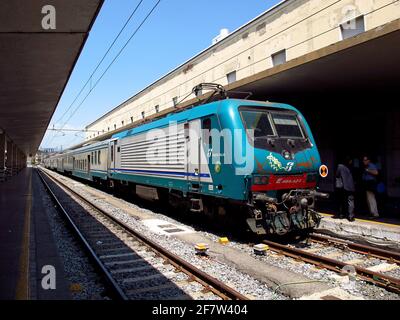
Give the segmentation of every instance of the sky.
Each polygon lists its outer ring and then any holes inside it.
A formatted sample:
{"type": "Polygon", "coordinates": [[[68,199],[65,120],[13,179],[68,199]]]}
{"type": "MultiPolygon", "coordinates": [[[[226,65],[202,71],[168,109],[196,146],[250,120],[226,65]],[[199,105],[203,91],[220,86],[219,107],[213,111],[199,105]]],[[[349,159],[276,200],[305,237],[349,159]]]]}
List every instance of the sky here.
{"type": "MultiPolygon", "coordinates": [[[[122,53],[72,117],[68,120],[74,109],[78,107],[89,91],[89,84],[67,113],[67,111],[118,33],[140,0],[105,0],[102,8],[94,24],[84,47],[50,123],[50,128],[81,129],[109,111],[179,65],[211,45],[212,39],[217,36],[222,28],[227,28],[231,32],[254,18],[279,2],[281,0],[162,0],[157,8],[129,43],[122,53]]],[[[91,80],[92,85],[97,81],[112,60],[157,1],[158,0],[144,0],[139,8],[91,80]]],[[[47,131],[40,148],[52,148],[65,149],[83,141],[84,132],[63,132],[47,131]]]]}

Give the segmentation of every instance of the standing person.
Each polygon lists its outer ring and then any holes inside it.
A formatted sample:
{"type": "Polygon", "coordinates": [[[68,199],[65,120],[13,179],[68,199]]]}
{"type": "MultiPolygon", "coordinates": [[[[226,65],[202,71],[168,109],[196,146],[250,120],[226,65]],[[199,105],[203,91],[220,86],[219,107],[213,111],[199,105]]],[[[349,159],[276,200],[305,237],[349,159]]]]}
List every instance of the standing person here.
{"type": "Polygon", "coordinates": [[[363,185],[366,192],[367,202],[370,214],[373,218],[378,218],[379,216],[377,204],[375,194],[377,187],[378,170],[375,164],[373,164],[368,156],[363,156],[364,171],[362,177],[363,185]]]}
{"type": "Polygon", "coordinates": [[[338,192],[339,200],[339,218],[343,218],[346,216],[349,221],[352,222],[354,221],[354,195],[355,189],[354,180],[350,169],[352,164],[352,159],[347,156],[344,162],[339,164],[336,173],[336,187],[338,192]]]}

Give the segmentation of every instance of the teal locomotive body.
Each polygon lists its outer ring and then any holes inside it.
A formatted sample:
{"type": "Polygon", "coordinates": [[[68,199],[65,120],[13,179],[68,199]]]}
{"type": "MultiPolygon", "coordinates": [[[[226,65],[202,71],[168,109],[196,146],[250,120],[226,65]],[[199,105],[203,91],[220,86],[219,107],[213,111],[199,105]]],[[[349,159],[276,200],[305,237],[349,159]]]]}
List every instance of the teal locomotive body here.
{"type": "MultiPolygon", "coordinates": [[[[170,114],[162,118],[114,135],[111,139],[56,156],[73,165],[66,171],[78,177],[111,185],[125,185],[141,197],[152,200],[165,199],[178,208],[207,215],[228,216],[240,216],[245,220],[252,231],[259,234],[285,234],[295,230],[308,230],[318,225],[321,217],[313,209],[315,198],[324,195],[317,192],[316,188],[321,162],[317,147],[309,126],[300,112],[295,108],[286,104],[234,99],[224,99],[170,114]]],[[[54,167],[54,159],[49,159],[48,165],[54,167]]],[[[56,169],[64,172],[65,166],[56,169]]]]}

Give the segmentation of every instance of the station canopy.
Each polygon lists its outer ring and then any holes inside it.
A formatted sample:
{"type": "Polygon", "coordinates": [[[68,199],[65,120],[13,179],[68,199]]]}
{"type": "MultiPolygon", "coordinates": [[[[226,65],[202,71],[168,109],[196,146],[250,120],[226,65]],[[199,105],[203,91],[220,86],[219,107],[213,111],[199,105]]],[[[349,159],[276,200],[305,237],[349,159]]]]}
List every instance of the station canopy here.
{"type": "Polygon", "coordinates": [[[50,1],[38,0],[1,0],[0,6],[0,126],[19,148],[23,152],[28,155],[36,152],[83,47],[95,19],[102,5],[103,0],[54,0],[50,1]],[[55,20],[55,29],[44,29],[53,26],[55,20]],[[45,7],[50,4],[53,8],[45,7]]]}

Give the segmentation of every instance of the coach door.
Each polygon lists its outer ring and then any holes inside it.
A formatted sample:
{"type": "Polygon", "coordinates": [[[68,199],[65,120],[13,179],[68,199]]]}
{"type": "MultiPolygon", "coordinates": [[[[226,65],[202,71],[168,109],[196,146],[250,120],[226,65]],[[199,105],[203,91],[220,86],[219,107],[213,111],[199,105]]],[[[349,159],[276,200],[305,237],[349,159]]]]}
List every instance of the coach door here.
{"type": "Polygon", "coordinates": [[[109,153],[108,151],[109,157],[109,161],[108,170],[112,170],[115,169],[116,157],[116,148],[117,140],[113,140],[109,142],[109,153]]]}
{"type": "Polygon", "coordinates": [[[200,162],[201,156],[200,149],[202,141],[201,130],[201,123],[200,119],[198,119],[185,124],[185,128],[187,140],[187,177],[188,181],[192,182],[192,188],[197,190],[200,186],[201,168],[200,162]]]}

